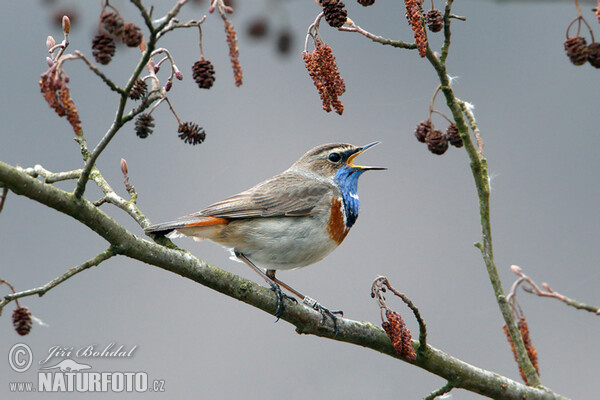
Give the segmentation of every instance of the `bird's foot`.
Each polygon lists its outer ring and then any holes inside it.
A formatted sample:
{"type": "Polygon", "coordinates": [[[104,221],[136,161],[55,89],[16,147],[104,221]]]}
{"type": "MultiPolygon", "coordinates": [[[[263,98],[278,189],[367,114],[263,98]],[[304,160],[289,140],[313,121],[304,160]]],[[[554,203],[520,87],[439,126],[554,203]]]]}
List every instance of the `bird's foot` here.
{"type": "Polygon", "coordinates": [[[319,303],[315,300],[307,296],[305,296],[303,300],[304,304],[318,311],[322,314],[322,324],[325,324],[327,317],[331,318],[333,325],[334,331],[334,335],[338,335],[339,331],[336,314],[343,318],[343,311],[337,310],[332,311],[324,307],[319,303]]]}
{"type": "Polygon", "coordinates": [[[287,299],[297,303],[297,300],[293,297],[289,296],[283,292],[278,284],[273,282],[271,284],[271,288],[275,293],[277,297],[277,306],[275,314],[276,318],[277,318],[275,322],[277,322],[283,314],[285,307],[285,303],[283,302],[287,299]]]}

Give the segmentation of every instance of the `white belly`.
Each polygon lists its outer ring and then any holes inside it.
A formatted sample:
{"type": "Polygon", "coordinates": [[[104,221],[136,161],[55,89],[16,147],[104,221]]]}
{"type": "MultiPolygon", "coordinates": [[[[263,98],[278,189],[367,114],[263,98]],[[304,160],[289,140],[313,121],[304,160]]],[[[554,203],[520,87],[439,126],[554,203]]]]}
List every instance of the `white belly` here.
{"type": "Polygon", "coordinates": [[[230,231],[229,237],[243,238],[232,243],[228,240],[222,242],[215,237],[215,241],[244,254],[257,266],[268,269],[284,270],[302,267],[318,262],[334,250],[339,245],[330,238],[325,227],[326,221],[320,221],[315,217],[276,217],[274,218],[263,218],[247,221],[240,227],[236,227],[236,221],[232,221],[224,231],[230,231]]]}
{"type": "Polygon", "coordinates": [[[243,254],[256,265],[266,269],[285,270],[307,266],[321,260],[337,247],[338,243],[330,238],[326,228],[327,219],[314,216],[304,216],[300,217],[278,217],[247,219],[240,221],[232,221],[217,232],[208,232],[204,235],[197,231],[193,233],[185,230],[178,230],[184,235],[204,237],[243,254]]]}

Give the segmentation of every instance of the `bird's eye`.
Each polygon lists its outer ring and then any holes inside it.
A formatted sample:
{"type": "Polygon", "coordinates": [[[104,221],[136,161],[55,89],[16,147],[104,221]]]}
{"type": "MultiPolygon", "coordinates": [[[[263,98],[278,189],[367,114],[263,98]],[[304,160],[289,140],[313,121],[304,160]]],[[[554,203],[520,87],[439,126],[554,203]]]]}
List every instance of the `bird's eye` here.
{"type": "Polygon", "coordinates": [[[341,156],[339,153],[335,152],[334,152],[330,154],[329,155],[328,159],[332,162],[336,163],[340,161],[342,157],[341,156]]]}

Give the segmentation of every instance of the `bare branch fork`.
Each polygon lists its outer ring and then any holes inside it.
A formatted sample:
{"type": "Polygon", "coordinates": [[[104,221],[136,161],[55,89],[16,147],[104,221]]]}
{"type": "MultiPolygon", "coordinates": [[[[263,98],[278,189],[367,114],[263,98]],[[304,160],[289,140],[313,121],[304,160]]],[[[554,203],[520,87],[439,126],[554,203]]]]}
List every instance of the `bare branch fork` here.
{"type": "MultiPolygon", "coordinates": [[[[132,0],[132,2],[139,10],[149,31],[148,41],[140,59],[126,85],[122,92],[120,92],[120,98],[115,117],[110,127],[104,136],[96,146],[92,152],[90,152],[74,192],[75,198],[82,198],[86,185],[96,161],[100,155],[122,126],[140,112],[144,109],[148,107],[149,103],[145,102],[138,108],[138,112],[124,117],[124,112],[127,101],[132,88],[150,59],[152,54],[155,49],[158,38],[163,29],[167,28],[188,0],[180,0],[176,4],[167,14],[154,25],[151,20],[150,15],[146,8],[142,5],[141,0],[132,0]]],[[[202,23],[202,19],[198,24],[202,23]]]]}

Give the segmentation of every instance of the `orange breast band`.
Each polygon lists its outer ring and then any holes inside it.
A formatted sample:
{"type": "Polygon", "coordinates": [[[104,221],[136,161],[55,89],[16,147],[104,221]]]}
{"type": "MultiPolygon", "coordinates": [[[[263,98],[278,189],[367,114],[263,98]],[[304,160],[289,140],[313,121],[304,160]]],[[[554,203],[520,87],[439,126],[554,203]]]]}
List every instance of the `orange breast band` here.
{"type": "Polygon", "coordinates": [[[349,230],[345,225],[344,220],[344,214],[342,208],[342,201],[334,197],[331,202],[332,204],[331,212],[328,223],[327,229],[330,238],[339,244],[343,241],[347,234],[349,230]]]}

